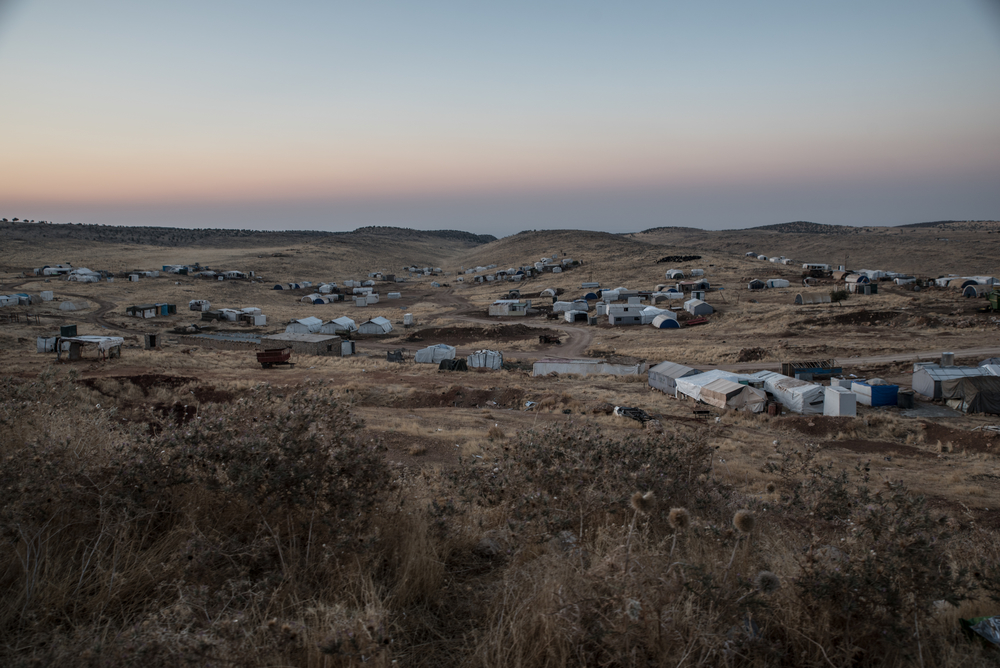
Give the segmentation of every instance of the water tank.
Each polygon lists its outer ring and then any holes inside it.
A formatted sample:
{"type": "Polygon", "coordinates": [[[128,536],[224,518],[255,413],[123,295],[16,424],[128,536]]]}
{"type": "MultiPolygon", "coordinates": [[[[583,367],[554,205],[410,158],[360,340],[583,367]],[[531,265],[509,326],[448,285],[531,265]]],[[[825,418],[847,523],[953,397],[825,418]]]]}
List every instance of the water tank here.
{"type": "Polygon", "coordinates": [[[940,367],[950,367],[954,366],[954,352],[943,352],[941,356],[940,367]]]}

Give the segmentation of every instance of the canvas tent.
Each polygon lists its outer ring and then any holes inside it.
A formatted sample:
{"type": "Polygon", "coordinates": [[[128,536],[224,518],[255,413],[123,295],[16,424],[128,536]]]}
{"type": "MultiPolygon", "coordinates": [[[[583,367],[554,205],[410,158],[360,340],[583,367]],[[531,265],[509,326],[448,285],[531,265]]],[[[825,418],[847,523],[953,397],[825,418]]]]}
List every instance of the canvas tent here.
{"type": "Polygon", "coordinates": [[[414,359],[416,363],[438,364],[443,360],[451,360],[455,359],[456,348],[445,344],[435,344],[427,347],[416,352],[414,359]]]}
{"type": "MultiPolygon", "coordinates": [[[[986,367],[960,367],[956,366],[942,367],[936,364],[921,364],[914,369],[911,385],[913,390],[921,395],[934,399],[952,399],[956,396],[945,393],[945,384],[961,378],[982,376],[988,374],[986,367]]],[[[954,383],[947,387],[954,388],[954,383]]]]}
{"type": "Polygon", "coordinates": [[[502,368],[503,362],[503,357],[501,351],[487,350],[481,350],[471,353],[466,359],[469,368],[479,368],[498,369],[502,368]]]}
{"type": "Polygon", "coordinates": [[[772,394],[782,405],[794,412],[804,414],[823,414],[825,400],[823,387],[806,381],[795,379],[772,371],[759,371],[751,376],[763,381],[766,390],[772,394]]]}
{"type": "Polygon", "coordinates": [[[323,323],[321,319],[314,317],[308,317],[294,321],[286,326],[285,333],[315,333],[319,331],[323,323]]]}
{"type": "Polygon", "coordinates": [[[701,390],[701,400],[705,403],[720,408],[745,411],[755,413],[763,412],[766,402],[766,395],[764,391],[723,378],[719,378],[705,385],[701,390]]]}
{"type": "Polygon", "coordinates": [[[335,334],[352,332],[357,331],[358,327],[353,319],[344,316],[332,320],[322,325],[319,331],[323,333],[335,334]]]}
{"type": "Polygon", "coordinates": [[[390,333],[393,330],[391,322],[386,318],[380,316],[365,322],[358,326],[358,334],[375,334],[377,335],[390,333]]]}
{"type": "Polygon", "coordinates": [[[715,369],[703,373],[675,378],[676,394],[679,398],[682,394],[698,401],[702,400],[702,388],[720,378],[736,383],[741,379],[737,374],[721,370],[715,369]]]}
{"type": "Polygon", "coordinates": [[[660,390],[665,393],[675,396],[677,391],[676,384],[677,379],[700,374],[701,372],[695,369],[677,363],[665,361],[650,368],[648,374],[648,384],[652,387],[660,390]]]}
{"type": "Polygon", "coordinates": [[[963,412],[968,413],[979,413],[1000,414],[1000,378],[992,376],[979,376],[977,377],[965,377],[952,379],[944,382],[944,392],[955,398],[947,402],[963,412]]]}
{"type": "Polygon", "coordinates": [[[790,287],[790,282],[785,279],[771,278],[773,279],[767,279],[765,283],[765,287],[770,288],[786,288],[790,287]]]}

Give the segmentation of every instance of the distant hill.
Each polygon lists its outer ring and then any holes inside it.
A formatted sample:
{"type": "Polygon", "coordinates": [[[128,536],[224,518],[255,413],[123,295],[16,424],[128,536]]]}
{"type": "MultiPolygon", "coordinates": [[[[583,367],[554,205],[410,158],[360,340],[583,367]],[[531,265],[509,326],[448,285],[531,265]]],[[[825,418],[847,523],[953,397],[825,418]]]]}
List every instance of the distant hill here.
{"type": "Polygon", "coordinates": [[[117,244],[134,244],[152,246],[178,246],[195,245],[241,247],[269,246],[350,237],[381,236],[419,240],[440,239],[472,246],[488,243],[497,240],[493,235],[480,235],[454,230],[427,231],[388,227],[365,227],[349,232],[312,231],[308,230],[268,231],[243,229],[187,228],[136,226],[111,226],[92,224],[73,224],[18,222],[0,222],[0,235],[10,240],[34,241],[47,240],[75,240],[117,244]]]}
{"type": "Polygon", "coordinates": [[[792,222],[782,223],[750,228],[756,231],[771,231],[786,234],[835,234],[856,233],[859,228],[851,226],[823,224],[806,221],[794,221],[792,222]]]}

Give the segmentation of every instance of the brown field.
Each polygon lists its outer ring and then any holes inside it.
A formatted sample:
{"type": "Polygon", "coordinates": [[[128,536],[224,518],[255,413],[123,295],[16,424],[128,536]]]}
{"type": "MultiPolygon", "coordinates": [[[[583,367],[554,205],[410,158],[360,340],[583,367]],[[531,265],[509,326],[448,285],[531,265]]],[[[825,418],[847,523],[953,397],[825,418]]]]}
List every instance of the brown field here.
{"type": "Polygon", "coordinates": [[[802,261],[823,262],[936,276],[949,273],[997,275],[1000,223],[955,223],[940,227],[710,232],[671,228],[627,236],[575,231],[529,232],[490,242],[388,230],[333,236],[248,236],[202,240],[135,236],[136,244],[19,228],[0,240],[0,293],[54,291],[56,302],[0,310],[20,321],[0,321],[3,475],[3,653],[5,665],[182,665],[755,666],[978,665],[997,661],[992,650],[961,635],[958,618],[996,614],[1000,605],[998,459],[997,416],[906,417],[897,408],[859,408],[858,418],[750,415],[713,409],[707,421],[694,416],[691,404],[649,389],[646,377],[531,377],[530,362],[543,356],[588,356],[762,369],[792,359],[837,358],[848,373],[908,384],[915,353],[931,359],[947,349],[969,364],[1000,353],[997,321],[952,290],[880,286],[880,294],[832,304],[793,306],[802,261]],[[550,287],[579,297],[581,281],[651,290],[670,268],[704,268],[715,312],[707,325],[676,330],[581,325],[543,317],[490,318],[486,307],[513,286],[530,295],[550,287]],[[295,368],[262,369],[250,352],[191,347],[171,330],[199,320],[186,304],[197,297],[217,307],[259,306],[268,317],[268,327],[227,326],[237,331],[279,332],[294,317],[387,317],[398,325],[389,337],[358,340],[355,358],[297,356],[295,368]],[[302,291],[272,291],[275,282],[365,279],[369,271],[397,272],[410,265],[442,267],[444,275],[376,285],[384,300],[370,307],[301,304],[302,291]],[[182,262],[255,272],[260,281],[213,281],[177,276],[86,285],[32,276],[30,268],[69,261],[75,266],[126,271],[182,262]],[[35,338],[70,322],[83,334],[112,333],[126,338],[122,358],[63,363],[35,351],[35,338]],[[456,345],[461,355],[485,347],[503,350],[509,369],[450,374],[429,365],[385,362],[386,349],[415,350],[435,342],[456,345]],[[524,265],[556,252],[582,262],[581,267],[516,284],[457,283],[459,267],[524,265]],[[176,302],[178,315],[144,320],[125,317],[126,305],[176,302]],[[651,427],[609,414],[613,405],[641,407],[657,419],[651,427]],[[788,277],[792,288],[748,293],[749,278],[788,277]],[[742,257],[749,250],[795,258],[800,265],[781,266],[742,257]],[[697,262],[656,264],[663,255],[701,254],[697,262]],[[147,332],[166,334],[160,350],[141,349],[147,332]],[[540,332],[559,333],[561,346],[538,344],[540,332]],[[89,302],[84,311],[59,311],[63,300],[89,302]],[[402,313],[413,313],[419,325],[403,329],[402,313]]]}

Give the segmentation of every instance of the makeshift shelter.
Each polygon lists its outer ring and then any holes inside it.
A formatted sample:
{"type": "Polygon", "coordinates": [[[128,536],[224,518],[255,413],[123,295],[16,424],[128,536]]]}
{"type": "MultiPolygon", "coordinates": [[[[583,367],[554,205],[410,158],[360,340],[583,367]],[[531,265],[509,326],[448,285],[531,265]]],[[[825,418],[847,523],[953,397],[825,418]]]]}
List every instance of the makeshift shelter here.
{"type": "Polygon", "coordinates": [[[676,379],[697,375],[701,373],[700,371],[680,364],[668,361],[665,361],[650,368],[648,374],[648,384],[652,387],[670,395],[676,396],[677,391],[676,384],[676,379]]]}
{"type": "Polygon", "coordinates": [[[566,322],[587,322],[588,318],[588,312],[579,310],[570,310],[564,312],[564,318],[566,322]]]}
{"type": "Polygon", "coordinates": [[[684,272],[678,269],[671,269],[666,271],[665,275],[666,279],[670,280],[683,279],[685,276],[684,272]]]}
{"type": "Polygon", "coordinates": [[[723,378],[719,378],[701,388],[701,400],[705,403],[720,408],[745,411],[755,413],[759,413],[763,411],[766,404],[766,395],[764,391],[723,378]]]}
{"type": "Polygon", "coordinates": [[[662,329],[680,329],[680,324],[676,318],[676,314],[670,313],[672,314],[661,314],[654,317],[650,324],[655,328],[662,329]]]}
{"type": "Polygon", "coordinates": [[[702,388],[718,379],[724,379],[735,383],[739,382],[740,378],[737,374],[717,369],[714,369],[707,372],[675,378],[674,380],[676,388],[675,396],[685,395],[697,401],[701,401],[702,397],[702,388]]]}
{"type": "Polygon", "coordinates": [[[790,282],[785,279],[772,278],[765,281],[765,288],[786,288],[790,287],[790,282]]]}
{"type": "Polygon", "coordinates": [[[354,320],[348,317],[344,316],[329,321],[321,326],[319,331],[322,333],[337,334],[345,333],[347,334],[359,330],[354,320]]]}
{"type": "Polygon", "coordinates": [[[747,290],[761,290],[767,287],[765,282],[758,279],[754,279],[747,284],[747,290]]]}
{"type": "Polygon", "coordinates": [[[440,361],[438,366],[439,370],[452,371],[468,371],[469,369],[466,359],[445,359],[440,361]]]}
{"type": "MultiPolygon", "coordinates": [[[[985,366],[973,367],[964,367],[952,366],[942,367],[936,364],[922,363],[914,369],[911,384],[913,391],[932,399],[951,399],[956,397],[945,392],[945,384],[961,378],[985,376],[990,374],[985,366]]],[[[954,389],[954,382],[947,386],[954,389]]]]}
{"type": "Polygon", "coordinates": [[[981,376],[977,377],[966,377],[949,380],[944,383],[944,391],[954,397],[948,404],[966,413],[977,413],[1000,414],[1000,378],[992,376],[981,376]]]}
{"type": "Polygon", "coordinates": [[[194,311],[202,312],[207,311],[211,308],[211,303],[207,300],[198,299],[189,301],[189,310],[194,311]]]}
{"type": "Polygon", "coordinates": [[[154,318],[158,314],[158,310],[154,304],[147,304],[143,305],[134,305],[126,308],[126,315],[133,317],[146,318],[154,318]]]}
{"type": "Polygon", "coordinates": [[[285,333],[298,333],[302,334],[309,333],[318,333],[323,323],[321,319],[314,317],[307,317],[293,322],[286,326],[285,333]]]}
{"type": "Polygon", "coordinates": [[[764,388],[773,395],[785,407],[794,412],[802,414],[821,414],[824,409],[825,396],[823,387],[806,381],[796,379],[771,371],[759,371],[751,376],[764,381],[764,388]]]}
{"type": "Polygon", "coordinates": [[[455,359],[456,348],[445,344],[435,344],[427,347],[416,352],[414,359],[416,363],[438,364],[443,360],[451,360],[455,359]]]}
{"type": "Polygon", "coordinates": [[[684,302],[684,309],[689,313],[695,316],[711,315],[714,311],[713,307],[700,299],[692,299],[684,302]]]}
{"type": "Polygon", "coordinates": [[[61,359],[63,352],[68,353],[68,360],[73,361],[80,359],[82,348],[87,345],[94,345],[100,354],[102,359],[108,357],[120,357],[121,347],[125,340],[121,337],[83,335],[74,337],[60,337],[57,346],[58,359],[61,359]]]}
{"type": "Polygon", "coordinates": [[[794,302],[797,305],[812,304],[831,303],[831,297],[829,293],[821,292],[801,292],[796,294],[794,302]]]}
{"type": "Polygon", "coordinates": [[[892,385],[871,384],[864,382],[856,381],[852,383],[851,390],[857,397],[857,402],[863,405],[876,407],[881,406],[896,406],[898,399],[898,386],[892,385]]]}
{"type": "Polygon", "coordinates": [[[843,416],[856,417],[856,412],[857,396],[848,389],[838,386],[830,386],[825,388],[823,410],[823,415],[828,416],[843,416]]]}
{"type": "Polygon", "coordinates": [[[490,350],[478,350],[467,356],[466,361],[469,368],[477,368],[498,369],[502,368],[503,362],[503,356],[500,351],[490,350]]]}
{"type": "Polygon", "coordinates": [[[267,349],[290,348],[298,354],[326,356],[343,356],[343,348],[339,336],[316,332],[304,333],[291,333],[287,332],[282,334],[266,335],[262,337],[261,345],[267,349]]]}
{"type": "Polygon", "coordinates": [[[364,335],[373,334],[377,335],[388,334],[393,330],[391,322],[386,318],[381,316],[369,320],[358,326],[358,333],[364,335]]]}

